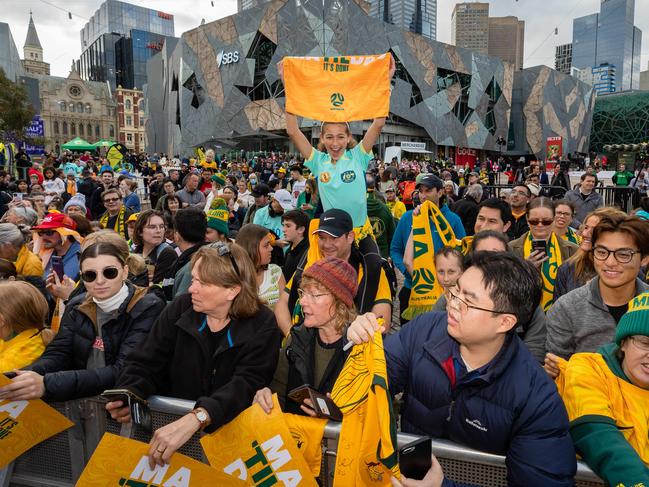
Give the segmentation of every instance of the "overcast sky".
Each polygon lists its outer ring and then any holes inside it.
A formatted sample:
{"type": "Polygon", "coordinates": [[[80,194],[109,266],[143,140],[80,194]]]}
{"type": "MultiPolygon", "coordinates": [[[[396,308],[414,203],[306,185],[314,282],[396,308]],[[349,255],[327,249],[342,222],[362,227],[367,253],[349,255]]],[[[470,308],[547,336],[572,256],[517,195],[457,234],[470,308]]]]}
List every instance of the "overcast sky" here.
{"type": "MultiPolygon", "coordinates": [[[[45,61],[50,63],[52,75],[67,76],[73,59],[78,59],[80,52],[79,32],[103,0],[0,0],[0,20],[9,24],[21,57],[29,20],[29,10],[33,11],[35,23],[44,52],[45,61]],[[68,12],[72,13],[72,21],[68,17],[68,12]]],[[[515,15],[526,22],[525,41],[525,67],[544,64],[554,67],[554,46],[572,41],[572,18],[598,12],[600,0],[492,0],[490,15],[495,16],[515,15]],[[554,27],[558,28],[558,35],[554,35],[554,27]]],[[[202,17],[208,22],[236,13],[236,0],[214,0],[214,8],[209,0],[131,0],[130,3],[170,13],[175,16],[175,30],[177,36],[200,24],[202,17]]],[[[649,59],[649,0],[636,0],[635,24],[643,31],[642,70],[646,70],[649,59]]],[[[458,0],[438,0],[438,41],[450,42],[450,21],[453,8],[458,0]]]]}

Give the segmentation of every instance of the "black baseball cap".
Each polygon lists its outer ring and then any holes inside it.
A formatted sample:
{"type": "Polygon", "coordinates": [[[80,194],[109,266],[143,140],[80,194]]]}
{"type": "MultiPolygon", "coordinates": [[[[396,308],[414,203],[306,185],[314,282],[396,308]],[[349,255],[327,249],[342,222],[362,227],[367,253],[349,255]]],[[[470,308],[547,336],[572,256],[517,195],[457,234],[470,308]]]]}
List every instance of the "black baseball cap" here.
{"type": "Polygon", "coordinates": [[[437,176],[433,174],[427,174],[426,176],[422,177],[419,181],[416,186],[418,188],[422,185],[430,189],[443,189],[444,185],[443,181],[437,176]]]}
{"type": "Polygon", "coordinates": [[[318,229],[313,232],[314,233],[322,232],[330,235],[335,238],[337,238],[350,232],[353,230],[353,224],[351,216],[346,211],[338,209],[331,209],[322,213],[320,217],[320,224],[318,229]]]}
{"type": "Polygon", "coordinates": [[[268,185],[263,183],[259,183],[261,184],[256,185],[254,189],[250,192],[253,197],[268,196],[270,193],[270,189],[268,185]]]}

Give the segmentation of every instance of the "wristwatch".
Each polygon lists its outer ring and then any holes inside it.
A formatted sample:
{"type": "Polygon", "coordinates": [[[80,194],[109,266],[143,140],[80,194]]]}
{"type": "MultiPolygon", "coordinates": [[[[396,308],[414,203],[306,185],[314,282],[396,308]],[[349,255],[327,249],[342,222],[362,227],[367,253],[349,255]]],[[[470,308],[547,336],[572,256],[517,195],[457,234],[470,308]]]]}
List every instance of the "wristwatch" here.
{"type": "Polygon", "coordinates": [[[200,408],[191,411],[191,413],[195,415],[196,419],[199,421],[200,425],[200,430],[202,431],[209,423],[209,417],[207,413],[204,409],[200,408]]]}

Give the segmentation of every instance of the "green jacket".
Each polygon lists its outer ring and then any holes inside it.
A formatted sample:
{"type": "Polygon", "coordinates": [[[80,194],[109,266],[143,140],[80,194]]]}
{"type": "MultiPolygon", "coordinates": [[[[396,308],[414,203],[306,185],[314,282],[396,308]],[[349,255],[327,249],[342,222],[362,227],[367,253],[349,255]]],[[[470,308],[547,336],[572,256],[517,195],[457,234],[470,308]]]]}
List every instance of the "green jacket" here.
{"type": "Polygon", "coordinates": [[[394,219],[390,210],[386,205],[375,197],[374,193],[368,191],[367,198],[367,209],[368,217],[372,226],[373,233],[382,257],[387,259],[390,255],[390,244],[395,231],[395,226],[394,219]]]}
{"type": "Polygon", "coordinates": [[[623,171],[621,172],[619,171],[614,173],[612,177],[612,182],[617,186],[629,186],[630,182],[635,176],[633,172],[629,171],[623,171]]]}

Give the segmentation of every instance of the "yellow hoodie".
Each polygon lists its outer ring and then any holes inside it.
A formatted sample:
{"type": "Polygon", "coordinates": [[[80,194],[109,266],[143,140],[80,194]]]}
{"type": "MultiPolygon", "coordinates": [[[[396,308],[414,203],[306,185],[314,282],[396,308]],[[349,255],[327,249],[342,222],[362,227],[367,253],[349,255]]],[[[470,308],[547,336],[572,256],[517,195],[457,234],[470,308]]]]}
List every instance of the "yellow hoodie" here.
{"type": "Polygon", "coordinates": [[[41,356],[45,349],[45,345],[43,341],[41,332],[35,328],[30,328],[20,333],[10,340],[6,341],[0,340],[0,373],[11,371],[15,369],[21,369],[33,363],[41,356]]]}

